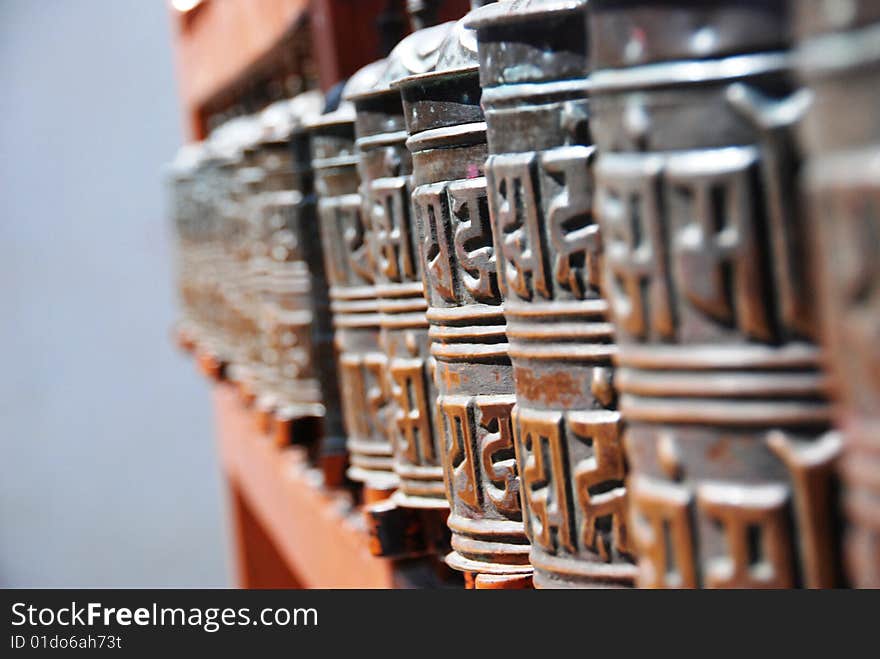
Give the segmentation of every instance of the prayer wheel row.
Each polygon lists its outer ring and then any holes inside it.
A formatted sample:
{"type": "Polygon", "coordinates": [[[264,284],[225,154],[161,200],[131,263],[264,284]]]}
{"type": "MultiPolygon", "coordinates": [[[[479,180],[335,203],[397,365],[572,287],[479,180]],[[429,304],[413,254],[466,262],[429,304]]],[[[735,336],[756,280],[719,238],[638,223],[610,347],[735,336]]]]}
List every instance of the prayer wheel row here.
{"type": "Polygon", "coordinates": [[[498,586],[533,578],[535,587],[762,588],[880,586],[880,116],[873,83],[880,73],[880,10],[868,0],[786,2],[782,0],[502,0],[476,3],[460,21],[435,24],[440,3],[410,2],[418,30],[346,82],[341,103],[320,114],[314,91],[218,129],[203,145],[182,150],[173,169],[183,329],[276,417],[289,437],[321,427],[315,458],[348,452],[347,478],[359,487],[381,556],[445,555],[447,565],[498,586]]]}

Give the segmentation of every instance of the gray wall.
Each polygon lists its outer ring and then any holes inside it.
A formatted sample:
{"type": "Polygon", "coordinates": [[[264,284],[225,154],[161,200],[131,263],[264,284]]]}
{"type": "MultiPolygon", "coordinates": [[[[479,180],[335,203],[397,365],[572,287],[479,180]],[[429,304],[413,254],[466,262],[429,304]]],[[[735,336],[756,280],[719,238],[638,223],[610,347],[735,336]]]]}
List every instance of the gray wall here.
{"type": "Polygon", "coordinates": [[[0,586],[222,586],[228,583],[222,488],[214,449],[209,389],[189,361],[172,347],[168,335],[175,316],[169,239],[160,170],[182,140],[170,43],[170,22],[164,0],[0,0],[0,383],[0,586]]]}

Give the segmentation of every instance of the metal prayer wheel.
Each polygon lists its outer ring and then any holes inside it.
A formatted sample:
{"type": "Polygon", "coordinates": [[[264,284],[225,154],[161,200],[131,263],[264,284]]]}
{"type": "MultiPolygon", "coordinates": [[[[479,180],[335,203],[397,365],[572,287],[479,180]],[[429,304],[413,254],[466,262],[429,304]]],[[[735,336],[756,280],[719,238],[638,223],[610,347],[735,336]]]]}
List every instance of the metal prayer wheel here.
{"type": "Polygon", "coordinates": [[[808,155],[803,181],[812,216],[822,318],[823,341],[828,350],[836,404],[835,417],[843,436],[843,454],[839,464],[843,485],[843,503],[847,521],[845,548],[847,574],[853,586],[880,589],[880,349],[878,345],[880,322],[880,154],[880,100],[876,92],[880,79],[880,3],[864,1],[834,2],[810,0],[795,3],[800,44],[798,63],[801,75],[813,93],[813,103],[803,122],[802,134],[808,155]]]}
{"type": "Polygon", "coordinates": [[[825,377],[819,367],[806,223],[797,200],[795,180],[800,162],[792,131],[806,104],[789,77],[788,17],[784,2],[596,0],[590,2],[592,132],[598,148],[595,207],[604,243],[604,290],[611,305],[618,348],[615,377],[625,429],[632,536],[639,559],[639,587],[829,587],[837,583],[832,476],[839,443],[830,426],[825,377]]]}
{"type": "Polygon", "coordinates": [[[447,522],[452,533],[452,553],[445,559],[450,566],[466,572],[513,575],[532,572],[528,561],[529,545],[523,528],[510,413],[515,403],[513,373],[507,348],[483,168],[487,155],[486,126],[481,108],[476,35],[459,21],[442,46],[434,71],[408,77],[396,83],[402,96],[413,163],[412,201],[428,309],[427,314],[437,392],[437,423],[450,513],[447,522]]]}
{"type": "Polygon", "coordinates": [[[222,224],[219,220],[219,208],[225,193],[219,165],[220,160],[215,135],[203,144],[203,157],[194,175],[192,190],[193,215],[190,239],[182,244],[188,255],[190,270],[185,296],[189,300],[192,340],[198,352],[202,354],[206,352],[216,353],[214,325],[216,320],[214,316],[219,303],[214,295],[218,279],[217,268],[222,256],[219,247],[219,237],[222,224]]]}
{"type": "Polygon", "coordinates": [[[256,211],[263,238],[262,259],[254,263],[261,279],[263,359],[268,380],[266,390],[258,399],[259,406],[274,413],[276,439],[282,444],[292,441],[310,443],[323,433],[322,451],[340,452],[344,443],[333,367],[332,336],[320,244],[307,133],[303,124],[321,112],[323,99],[318,92],[307,92],[294,98],[270,106],[261,115],[264,132],[259,148],[262,152],[260,163],[263,175],[256,211]]]}
{"type": "Polygon", "coordinates": [[[588,124],[586,2],[516,2],[495,4],[480,11],[471,23],[478,31],[481,76],[490,154],[486,169],[499,278],[516,383],[515,433],[525,526],[532,544],[531,555],[535,587],[628,587],[635,577],[626,525],[625,466],[612,384],[612,357],[615,351],[607,304],[600,292],[601,241],[591,209],[593,194],[591,167],[594,153],[588,124]]]}
{"type": "Polygon", "coordinates": [[[244,167],[244,149],[253,138],[255,125],[252,119],[241,117],[229,121],[216,129],[210,137],[208,169],[211,185],[205,193],[212,196],[205,209],[208,214],[203,246],[202,313],[203,332],[200,348],[228,375],[229,367],[237,358],[237,345],[235,336],[237,304],[241,296],[242,270],[240,257],[245,235],[245,223],[241,171],[244,167]]]}
{"type": "Polygon", "coordinates": [[[196,193],[204,151],[202,144],[194,143],[181,147],[166,172],[166,180],[168,185],[170,213],[175,245],[175,279],[180,312],[177,328],[181,339],[189,347],[193,347],[198,330],[195,312],[197,301],[195,297],[194,280],[198,273],[194,253],[198,237],[198,207],[196,201],[196,193]]]}
{"type": "Polygon", "coordinates": [[[394,457],[394,469],[400,480],[393,502],[405,508],[447,509],[434,406],[436,391],[433,380],[433,360],[429,352],[428,327],[421,271],[410,203],[412,160],[405,146],[407,135],[400,93],[390,85],[394,80],[433,69],[442,42],[454,22],[424,29],[406,38],[392,51],[378,80],[369,90],[349,96],[356,109],[356,133],[364,214],[370,224],[383,349],[386,362],[376,367],[383,370],[388,396],[388,434],[394,457]]]}
{"type": "MultiPolygon", "coordinates": [[[[355,112],[352,103],[344,102],[339,108],[309,122],[312,163],[318,197],[318,211],[338,358],[338,369],[350,465],[347,474],[350,479],[376,491],[392,491],[399,481],[393,469],[392,450],[387,436],[388,416],[388,391],[383,375],[385,359],[379,341],[379,309],[376,294],[372,249],[372,227],[364,217],[354,133],[355,112]]],[[[385,63],[380,61],[369,65],[354,75],[346,84],[343,95],[354,94],[374,86],[385,63]]]]}

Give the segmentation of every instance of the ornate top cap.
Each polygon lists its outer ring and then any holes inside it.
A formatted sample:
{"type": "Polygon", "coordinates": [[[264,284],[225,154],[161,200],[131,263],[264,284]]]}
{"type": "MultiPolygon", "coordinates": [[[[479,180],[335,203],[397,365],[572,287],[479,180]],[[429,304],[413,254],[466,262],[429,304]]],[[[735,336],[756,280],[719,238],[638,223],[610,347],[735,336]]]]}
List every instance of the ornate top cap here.
{"type": "Polygon", "coordinates": [[[560,12],[583,12],[588,0],[500,0],[500,2],[488,5],[483,3],[484,7],[476,9],[468,14],[465,18],[467,28],[476,29],[489,28],[507,24],[520,24],[549,16],[559,15],[560,12]]]}
{"type": "Polygon", "coordinates": [[[456,24],[451,21],[442,24],[420,30],[403,39],[393,50],[387,58],[385,67],[374,84],[370,89],[351,94],[346,94],[346,98],[355,102],[377,96],[392,93],[396,95],[398,91],[391,85],[396,81],[407,76],[429,72],[435,68],[440,54],[440,49],[449,33],[456,24]]]}
{"type": "Polygon", "coordinates": [[[205,158],[206,152],[204,143],[200,142],[192,142],[184,145],[180,147],[171,163],[167,166],[166,170],[169,176],[178,180],[183,180],[191,177],[198,168],[205,158]]]}
{"type": "Polygon", "coordinates": [[[790,42],[788,0],[591,0],[589,16],[593,65],[596,70],[610,68],[631,67],[658,62],[713,59],[787,49],[790,42]]]}
{"type": "Polygon", "coordinates": [[[394,82],[393,86],[399,86],[464,72],[476,71],[479,65],[476,31],[467,26],[468,19],[477,8],[495,3],[497,0],[484,0],[480,3],[472,1],[472,5],[476,5],[475,9],[454,24],[446,36],[438,51],[436,63],[432,70],[424,73],[412,75],[394,82]]]}
{"type": "Polygon", "coordinates": [[[354,122],[356,115],[355,108],[350,98],[367,92],[375,86],[382,72],[387,65],[387,61],[383,59],[371,63],[363,67],[350,77],[344,86],[341,96],[342,100],[337,109],[314,118],[308,122],[307,128],[311,130],[354,122]]]}
{"type": "Polygon", "coordinates": [[[272,104],[263,110],[259,116],[261,131],[259,142],[263,144],[285,142],[297,131],[303,129],[306,124],[321,114],[323,107],[323,95],[318,91],[314,90],[302,93],[290,99],[286,99],[272,104]]]}
{"type": "Polygon", "coordinates": [[[589,74],[588,39],[586,14],[589,3],[585,0],[506,0],[477,9],[468,15],[464,26],[476,29],[479,46],[480,73],[482,85],[487,88],[504,85],[569,80],[582,80],[589,74]]]}
{"type": "Polygon", "coordinates": [[[240,159],[246,149],[255,144],[260,138],[261,128],[258,116],[251,115],[235,117],[225,122],[212,131],[205,145],[207,158],[221,161],[229,164],[240,159]]]}
{"type": "Polygon", "coordinates": [[[452,25],[437,52],[436,63],[431,71],[410,75],[394,82],[392,86],[400,90],[404,106],[407,130],[411,134],[430,129],[484,121],[480,104],[481,92],[479,84],[478,71],[479,64],[476,35],[472,29],[466,27],[467,16],[452,25]]]}

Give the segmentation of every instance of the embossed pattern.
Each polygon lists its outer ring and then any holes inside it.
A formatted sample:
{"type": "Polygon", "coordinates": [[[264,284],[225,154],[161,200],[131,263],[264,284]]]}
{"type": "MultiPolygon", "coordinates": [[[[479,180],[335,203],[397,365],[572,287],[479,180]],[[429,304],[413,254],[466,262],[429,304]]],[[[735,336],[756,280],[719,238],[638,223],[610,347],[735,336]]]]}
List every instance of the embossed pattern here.
{"type": "Polygon", "coordinates": [[[595,149],[588,136],[586,2],[543,6],[538,2],[520,2],[507,12],[502,4],[482,10],[476,19],[490,152],[486,172],[497,265],[516,384],[516,404],[513,421],[525,527],[531,542],[531,557],[537,587],[616,587],[632,585],[635,574],[627,528],[626,466],[619,434],[619,417],[612,385],[612,330],[601,288],[602,241],[593,213],[593,164],[595,149]],[[528,63],[509,61],[512,52],[528,63]]]}
{"type": "Polygon", "coordinates": [[[451,509],[448,524],[452,532],[452,552],[446,559],[450,566],[468,573],[516,576],[529,574],[528,543],[523,526],[511,414],[515,400],[512,366],[508,355],[483,167],[487,153],[485,124],[480,107],[480,92],[475,49],[471,50],[461,23],[457,24],[441,47],[439,60],[455,64],[400,81],[413,164],[413,208],[424,277],[437,399],[438,430],[447,498],[451,509]],[[435,104],[450,108],[443,116],[424,119],[420,109],[435,104]]]}
{"type": "Polygon", "coordinates": [[[804,105],[786,69],[787,59],[775,52],[764,52],[751,40],[766,38],[768,49],[784,42],[785,8],[783,2],[766,2],[758,18],[751,7],[731,2],[697,7],[685,2],[603,2],[594,12],[593,128],[599,150],[596,166],[596,210],[605,240],[605,281],[619,345],[617,378],[630,478],[633,546],[639,558],[640,587],[770,588],[802,586],[826,587],[838,584],[832,473],[840,442],[829,428],[829,408],[817,350],[806,226],[793,182],[799,162],[792,131],[804,105]],[[729,45],[724,51],[687,62],[688,76],[680,78],[679,43],[693,43],[685,29],[676,41],[654,30],[675,12],[682,25],[701,23],[729,45]],[[641,55],[627,67],[618,68],[639,33],[641,55]],[[614,20],[615,33],[599,31],[614,20]]]}

